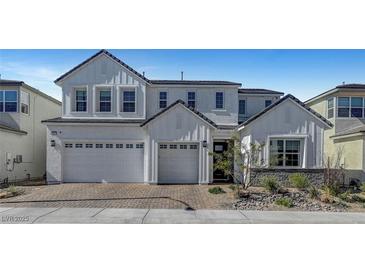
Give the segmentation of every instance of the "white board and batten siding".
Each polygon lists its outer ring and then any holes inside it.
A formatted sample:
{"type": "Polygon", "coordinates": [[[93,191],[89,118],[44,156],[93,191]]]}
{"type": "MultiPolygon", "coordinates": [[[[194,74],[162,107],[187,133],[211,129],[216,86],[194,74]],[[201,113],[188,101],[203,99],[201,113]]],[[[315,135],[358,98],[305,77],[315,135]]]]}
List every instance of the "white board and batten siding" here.
{"type": "Polygon", "coordinates": [[[63,117],[79,117],[124,118],[145,118],[145,113],[146,85],[145,81],[107,56],[102,54],[83,67],[79,68],[77,72],[71,74],[62,80],[63,100],[63,117]],[[97,112],[95,107],[96,101],[95,94],[95,90],[103,87],[111,88],[112,94],[112,111],[109,113],[104,113],[97,112]],[[136,112],[134,113],[120,112],[120,99],[121,97],[120,90],[128,87],[136,89],[136,112]],[[74,90],[78,88],[87,88],[87,112],[73,112],[73,106],[75,93],[74,90]]]}
{"type": "Polygon", "coordinates": [[[267,165],[268,163],[268,159],[269,139],[277,137],[280,138],[288,138],[301,139],[304,141],[303,156],[304,154],[303,168],[318,168],[322,166],[323,152],[323,136],[326,126],[323,121],[321,121],[292,101],[290,100],[286,100],[276,107],[272,109],[246,126],[240,133],[242,143],[248,145],[248,143],[265,144],[265,148],[263,151],[263,156],[267,165]]]}
{"type": "MultiPolygon", "coordinates": [[[[146,175],[148,183],[157,183],[161,177],[159,174],[159,152],[159,145],[167,143],[176,144],[198,144],[197,152],[185,152],[185,154],[177,156],[175,152],[171,152],[172,160],[181,165],[174,168],[181,170],[178,172],[193,173],[189,175],[180,174],[185,178],[193,178],[196,169],[193,166],[198,165],[198,180],[190,183],[208,183],[212,178],[212,157],[209,156],[209,151],[212,147],[212,132],[215,129],[191,112],[180,105],[177,105],[164,113],[154,120],[153,120],[145,126],[149,134],[146,148],[146,154],[149,163],[146,175]],[[190,164],[182,164],[181,158],[194,158],[190,164]],[[208,143],[205,149],[202,144],[204,140],[208,143]],[[191,168],[186,165],[193,165],[191,168]],[[196,162],[196,157],[198,157],[196,162]]],[[[162,155],[162,165],[166,165],[163,158],[168,155],[162,155]]]]}

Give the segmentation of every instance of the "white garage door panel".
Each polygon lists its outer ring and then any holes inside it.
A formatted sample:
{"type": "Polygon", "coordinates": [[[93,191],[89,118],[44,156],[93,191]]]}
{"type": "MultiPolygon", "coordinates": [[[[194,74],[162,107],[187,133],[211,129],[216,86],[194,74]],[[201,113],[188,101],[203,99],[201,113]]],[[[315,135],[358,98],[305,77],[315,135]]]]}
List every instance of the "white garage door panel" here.
{"type": "Polygon", "coordinates": [[[177,149],[170,149],[169,143],[166,148],[159,148],[158,178],[158,183],[172,183],[170,184],[179,183],[198,183],[198,177],[199,167],[198,163],[199,157],[199,152],[198,148],[194,149],[190,149],[190,144],[187,145],[187,149],[180,149],[180,144],[177,144],[177,149]]]}
{"type": "Polygon", "coordinates": [[[101,148],[92,148],[88,149],[84,148],[65,148],[64,153],[64,182],[131,182],[143,182],[144,178],[144,149],[134,149],[101,148]]]}

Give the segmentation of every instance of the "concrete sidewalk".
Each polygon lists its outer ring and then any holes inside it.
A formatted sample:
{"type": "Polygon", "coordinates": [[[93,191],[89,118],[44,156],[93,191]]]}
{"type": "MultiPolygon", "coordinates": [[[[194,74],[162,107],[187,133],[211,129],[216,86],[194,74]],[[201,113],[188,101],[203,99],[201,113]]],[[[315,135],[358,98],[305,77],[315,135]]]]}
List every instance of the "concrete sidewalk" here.
{"type": "Polygon", "coordinates": [[[263,223],[270,224],[274,223],[291,224],[315,224],[319,223],[342,224],[348,224],[365,223],[365,213],[345,213],[323,212],[306,212],[284,211],[258,211],[226,210],[202,210],[190,211],[179,209],[131,209],[125,208],[121,209],[115,208],[0,208],[0,223],[90,223],[98,223],[107,224],[112,223],[123,224],[127,223],[140,224],[183,224],[187,223],[206,224],[235,224],[233,223],[252,224],[263,223]]]}

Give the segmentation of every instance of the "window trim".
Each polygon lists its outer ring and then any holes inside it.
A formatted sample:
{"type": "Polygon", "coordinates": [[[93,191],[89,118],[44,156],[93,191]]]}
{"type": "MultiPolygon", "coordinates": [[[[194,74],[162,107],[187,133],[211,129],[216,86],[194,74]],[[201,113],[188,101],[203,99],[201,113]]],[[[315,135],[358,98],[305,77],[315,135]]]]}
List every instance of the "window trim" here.
{"type": "Polygon", "coordinates": [[[300,169],[305,168],[307,167],[306,160],[306,156],[307,136],[305,135],[298,135],[288,136],[284,135],[286,136],[268,136],[268,142],[267,151],[266,155],[268,155],[267,159],[267,163],[270,168],[283,169],[300,169]],[[298,166],[286,166],[285,163],[285,157],[286,141],[298,141],[300,142],[299,161],[298,166]],[[283,162],[283,166],[280,166],[270,165],[271,152],[270,147],[270,141],[272,141],[273,140],[282,140],[284,141],[283,162]]]}
{"type": "MultiPolygon", "coordinates": [[[[94,85],[94,100],[93,98],[94,112],[92,113],[99,114],[108,114],[112,113],[114,108],[113,109],[114,99],[113,97],[114,91],[113,85],[94,85]],[[99,98],[99,111],[96,111],[97,107],[97,100],[96,100],[98,93],[100,93],[100,91],[107,91],[108,89],[111,93],[111,110],[108,112],[104,111],[100,111],[100,97],[99,98]]],[[[100,96],[100,94],[98,95],[100,96]]],[[[78,113],[77,111],[76,113],[78,113]]]]}
{"type": "Polygon", "coordinates": [[[225,99],[224,92],[222,91],[216,91],[215,94],[215,110],[225,110],[225,99]],[[218,108],[217,105],[217,97],[218,93],[221,93],[222,95],[222,108],[218,108]]]}
{"type": "MultiPolygon", "coordinates": [[[[126,88],[125,86],[121,91],[120,99],[121,103],[120,109],[120,113],[137,113],[137,96],[136,87],[126,88]],[[124,92],[134,92],[134,111],[125,112],[124,109],[124,102],[125,104],[124,97],[124,92]]],[[[126,101],[127,103],[131,103],[133,101],[126,101]]]]}
{"type": "MultiPolygon", "coordinates": [[[[76,88],[78,87],[74,88],[74,96],[75,100],[74,104],[75,106],[75,110],[72,112],[77,113],[87,113],[88,111],[88,93],[87,88],[76,88]],[[86,100],[82,101],[79,102],[85,102],[86,104],[86,110],[84,111],[78,111],[77,108],[77,104],[78,102],[77,97],[77,93],[78,91],[82,91],[86,92],[86,100]]],[[[100,106],[99,107],[100,109],[100,106]]]]}
{"type": "MultiPolygon", "coordinates": [[[[365,97],[363,96],[337,96],[336,99],[336,105],[335,116],[333,116],[337,119],[364,119],[365,117],[365,97]],[[351,116],[351,112],[352,108],[351,104],[352,98],[362,98],[362,102],[363,102],[361,109],[362,107],[362,115],[361,117],[357,117],[351,116]],[[338,115],[338,110],[341,108],[348,108],[346,107],[339,107],[339,98],[348,98],[349,100],[349,105],[348,107],[349,111],[349,115],[344,117],[338,115]]],[[[359,107],[353,107],[356,108],[361,108],[359,107]]]]}
{"type": "Polygon", "coordinates": [[[190,107],[189,104],[189,102],[194,102],[194,107],[191,108],[196,109],[197,105],[197,92],[195,91],[187,91],[187,106],[190,107]],[[194,99],[192,100],[193,99],[189,99],[189,93],[193,93],[194,95],[194,99]]]}
{"type": "Polygon", "coordinates": [[[165,91],[161,90],[160,92],[159,90],[158,97],[158,107],[160,110],[163,109],[167,108],[168,104],[168,91],[165,91]],[[161,93],[166,93],[166,99],[161,99],[161,93]],[[166,102],[166,106],[165,107],[161,107],[161,102],[166,102]]]}
{"type": "Polygon", "coordinates": [[[89,106],[88,101],[89,95],[88,86],[86,85],[77,85],[79,86],[74,86],[73,85],[71,93],[72,92],[71,100],[72,100],[71,104],[70,113],[72,114],[83,113],[87,113],[89,109],[89,106]],[[76,111],[76,90],[85,90],[86,92],[86,97],[87,95],[86,102],[86,107],[87,111],[76,111]]]}
{"type": "Polygon", "coordinates": [[[3,91],[3,101],[2,103],[3,107],[3,111],[0,111],[0,113],[16,113],[20,111],[19,108],[19,98],[20,100],[19,92],[20,94],[19,90],[0,90],[2,93],[3,91]],[[16,101],[7,101],[6,98],[6,93],[8,92],[16,92],[16,101]],[[6,111],[6,102],[10,102],[12,103],[16,102],[16,111],[6,111]]]}

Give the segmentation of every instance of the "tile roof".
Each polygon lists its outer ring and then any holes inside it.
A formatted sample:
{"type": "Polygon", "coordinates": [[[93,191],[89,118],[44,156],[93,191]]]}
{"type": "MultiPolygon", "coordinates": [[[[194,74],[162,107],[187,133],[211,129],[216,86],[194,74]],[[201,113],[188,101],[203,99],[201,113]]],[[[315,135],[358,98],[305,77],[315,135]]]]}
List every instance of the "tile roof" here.
{"type": "Polygon", "coordinates": [[[256,95],[265,94],[271,94],[280,95],[284,95],[284,93],[282,92],[266,89],[258,88],[241,88],[237,91],[241,94],[258,94],[256,95]]]}
{"type": "Polygon", "coordinates": [[[4,130],[14,132],[14,133],[25,134],[23,135],[27,134],[27,132],[14,127],[11,127],[11,126],[0,123],[0,130],[4,130]]]}
{"type": "Polygon", "coordinates": [[[333,124],[324,117],[309,107],[307,106],[301,101],[292,95],[288,94],[272,104],[266,108],[264,110],[253,116],[236,127],[237,129],[243,126],[246,126],[270,110],[274,108],[280,104],[288,99],[292,100],[304,108],[312,114],[321,120],[325,123],[330,127],[333,127],[333,124]]]}
{"type": "Polygon", "coordinates": [[[188,110],[192,112],[197,115],[211,125],[216,128],[218,127],[213,121],[208,118],[203,114],[195,109],[188,107],[183,100],[179,99],[161,111],[157,113],[142,123],[141,126],[143,126],[155,119],[159,116],[175,106],[175,105],[180,104],[188,110]]]}
{"type": "Polygon", "coordinates": [[[100,123],[120,124],[139,124],[144,122],[146,120],[136,119],[131,119],[127,120],[119,119],[100,119],[80,118],[68,118],[56,117],[58,118],[46,119],[48,120],[43,120],[42,123],[93,123],[91,124],[100,123]]]}
{"type": "Polygon", "coordinates": [[[350,84],[345,84],[336,86],[336,88],[343,88],[358,89],[365,89],[365,84],[362,84],[352,83],[350,84]]]}

